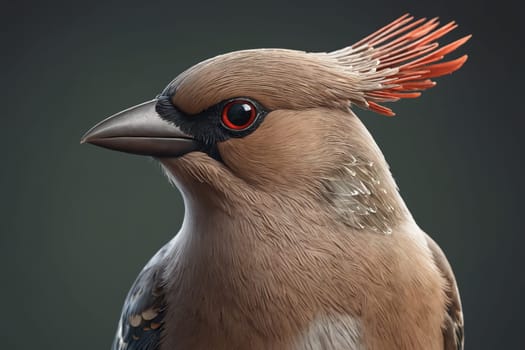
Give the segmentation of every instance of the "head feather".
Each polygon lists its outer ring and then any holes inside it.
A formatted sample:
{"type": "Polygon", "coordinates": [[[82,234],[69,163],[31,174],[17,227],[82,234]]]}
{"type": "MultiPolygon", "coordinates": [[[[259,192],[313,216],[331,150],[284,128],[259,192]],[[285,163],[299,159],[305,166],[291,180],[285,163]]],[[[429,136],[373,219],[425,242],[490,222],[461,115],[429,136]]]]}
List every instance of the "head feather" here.
{"type": "Polygon", "coordinates": [[[389,116],[394,115],[393,111],[381,104],[391,102],[404,98],[417,98],[421,92],[436,85],[431,79],[451,73],[460,68],[467,59],[466,55],[451,61],[437,63],[448,54],[466,42],[470,35],[442,47],[435,41],[458,26],[453,22],[440,27],[437,18],[429,20],[423,18],[417,20],[406,14],[351,46],[331,52],[311,53],[293,50],[271,49],[243,50],[217,56],[196,65],[178,76],[167,88],[164,93],[172,95],[173,103],[187,113],[197,113],[223,100],[242,96],[251,97],[271,109],[302,109],[320,107],[348,109],[349,103],[389,116]]]}
{"type": "Polygon", "coordinates": [[[420,96],[420,91],[430,88],[437,84],[429,79],[449,74],[460,68],[467,59],[467,54],[448,62],[436,63],[470,39],[471,34],[440,48],[436,40],[458,27],[453,21],[441,27],[436,17],[428,21],[424,18],[413,21],[414,17],[406,14],[353,45],[327,54],[331,58],[348,73],[360,76],[360,93],[356,96],[349,95],[352,102],[361,107],[389,116],[394,116],[392,110],[379,104],[386,102],[393,102],[403,98],[415,98],[420,96]]]}

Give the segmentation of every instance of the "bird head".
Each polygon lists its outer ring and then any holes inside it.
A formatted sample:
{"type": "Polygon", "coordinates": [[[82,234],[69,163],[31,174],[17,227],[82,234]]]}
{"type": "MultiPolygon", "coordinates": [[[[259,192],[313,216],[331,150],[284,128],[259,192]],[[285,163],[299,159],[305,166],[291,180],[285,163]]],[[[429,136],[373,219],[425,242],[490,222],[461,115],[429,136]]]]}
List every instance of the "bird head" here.
{"type": "MultiPolygon", "coordinates": [[[[355,44],[336,51],[312,53],[286,49],[263,49],[236,51],[211,58],[190,68],[178,76],[154,99],[114,115],[98,124],[85,134],[82,141],[112,149],[155,157],[161,162],[169,176],[187,197],[208,196],[219,193],[233,201],[255,199],[259,193],[287,193],[300,191],[304,196],[311,195],[326,199],[334,206],[343,205],[353,213],[370,214],[380,206],[392,212],[396,204],[395,185],[380,151],[364,126],[349,108],[354,105],[388,116],[395,114],[382,103],[420,96],[420,92],[436,85],[429,79],[453,72],[466,61],[466,56],[447,62],[439,62],[446,55],[467,41],[467,36],[441,48],[435,41],[456,27],[453,22],[440,27],[437,19],[418,19],[405,15],[355,44]],[[392,192],[390,199],[380,193],[392,192]]],[[[362,222],[342,212],[355,227],[364,226],[362,222]]]]}

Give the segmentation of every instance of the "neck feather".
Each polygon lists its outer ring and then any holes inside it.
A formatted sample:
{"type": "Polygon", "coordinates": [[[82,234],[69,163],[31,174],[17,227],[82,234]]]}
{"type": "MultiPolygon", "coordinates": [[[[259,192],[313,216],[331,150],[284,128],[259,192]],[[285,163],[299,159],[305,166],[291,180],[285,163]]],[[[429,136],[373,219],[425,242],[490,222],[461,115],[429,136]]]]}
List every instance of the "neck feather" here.
{"type": "Polygon", "coordinates": [[[346,225],[359,230],[371,230],[375,232],[386,234],[392,233],[394,227],[404,219],[411,217],[405,204],[400,195],[388,165],[382,153],[374,140],[362,122],[350,111],[350,118],[345,118],[345,124],[348,128],[345,133],[347,147],[339,167],[330,174],[322,179],[322,193],[329,206],[333,211],[346,225]]]}

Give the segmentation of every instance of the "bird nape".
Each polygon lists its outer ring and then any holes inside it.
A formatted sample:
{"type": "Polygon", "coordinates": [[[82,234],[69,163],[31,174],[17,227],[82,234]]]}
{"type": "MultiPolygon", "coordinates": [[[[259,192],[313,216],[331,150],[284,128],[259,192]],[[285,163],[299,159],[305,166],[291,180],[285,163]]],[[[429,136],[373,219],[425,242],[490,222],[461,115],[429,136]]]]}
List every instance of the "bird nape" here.
{"type": "Polygon", "coordinates": [[[415,19],[407,14],[353,45],[336,51],[315,53],[281,49],[242,50],[218,56],[195,65],[176,77],[156,98],[107,118],[87,132],[81,141],[111,149],[155,157],[182,194],[185,205],[185,220],[178,234],[155,255],[139,275],[125,300],[113,350],[229,349],[463,349],[463,315],[454,275],[440,247],[416,224],[400,195],[384,157],[369,133],[350,108],[354,105],[388,116],[395,115],[384,103],[420,96],[420,92],[436,85],[431,79],[451,73],[464,65],[467,55],[442,63],[443,58],[470,39],[470,35],[442,47],[435,41],[457,27],[453,22],[440,26],[437,19],[415,19]]]}

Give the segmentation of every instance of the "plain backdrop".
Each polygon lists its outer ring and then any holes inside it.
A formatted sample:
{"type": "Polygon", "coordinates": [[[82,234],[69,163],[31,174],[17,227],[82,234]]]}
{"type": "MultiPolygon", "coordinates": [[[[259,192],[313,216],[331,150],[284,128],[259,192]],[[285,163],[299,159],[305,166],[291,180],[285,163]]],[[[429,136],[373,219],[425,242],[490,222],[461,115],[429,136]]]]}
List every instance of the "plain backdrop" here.
{"type": "Polygon", "coordinates": [[[418,99],[389,104],[397,113],[397,117],[387,118],[356,109],[375,137],[390,164],[402,194],[419,225],[441,245],[455,271],[462,296],[466,326],[466,349],[525,349],[523,318],[524,271],[523,138],[523,21],[518,7],[506,1],[334,1],[279,1],[239,2],[163,1],[44,2],[36,1],[3,1],[1,5],[1,88],[0,255],[0,336],[2,349],[109,349],[126,292],[145,262],[179,229],[184,211],[179,193],[163,177],[158,165],[149,159],[78,144],[82,134],[95,123],[112,113],[154,97],[179,72],[203,59],[233,50],[264,47],[279,47],[315,51],[334,50],[354,42],[408,11],[419,17],[439,16],[445,22],[455,19],[461,26],[444,40],[451,41],[472,32],[472,40],[451,57],[467,52],[471,58],[458,73],[439,79],[438,85],[418,99]]]}

